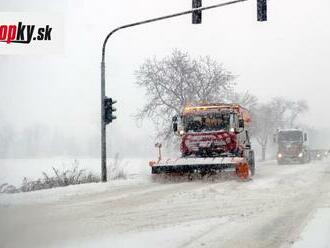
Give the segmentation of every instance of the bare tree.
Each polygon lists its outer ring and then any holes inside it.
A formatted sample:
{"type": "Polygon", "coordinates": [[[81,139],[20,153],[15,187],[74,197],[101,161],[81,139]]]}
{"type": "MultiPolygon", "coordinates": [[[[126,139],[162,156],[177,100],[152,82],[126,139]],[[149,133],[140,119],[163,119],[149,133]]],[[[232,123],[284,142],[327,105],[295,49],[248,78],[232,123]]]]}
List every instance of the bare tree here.
{"type": "Polygon", "coordinates": [[[266,150],[270,137],[276,128],[278,123],[278,119],[276,119],[276,118],[278,114],[272,106],[272,102],[267,104],[260,104],[256,110],[253,122],[253,126],[252,127],[254,136],[256,140],[261,147],[262,162],[263,161],[264,161],[266,157],[266,150]]]}
{"type": "Polygon", "coordinates": [[[223,68],[223,66],[207,56],[206,57],[192,58],[186,53],[179,50],[174,50],[171,55],[160,60],[155,58],[146,60],[144,64],[136,71],[137,81],[137,85],[144,88],[146,92],[147,103],[139,112],[137,116],[138,119],[150,118],[156,125],[158,133],[158,137],[167,140],[171,137],[171,126],[169,121],[174,114],[179,114],[182,108],[187,105],[192,105],[209,102],[227,102],[233,90],[235,76],[223,68]]]}
{"type": "Polygon", "coordinates": [[[234,103],[238,103],[250,111],[251,111],[256,108],[258,101],[257,97],[251,94],[247,91],[243,92],[239,92],[233,91],[227,99],[234,103]]]}
{"type": "Polygon", "coordinates": [[[307,101],[301,100],[295,102],[293,101],[291,101],[289,105],[289,109],[288,122],[290,127],[294,127],[296,121],[298,116],[303,113],[307,111],[308,110],[308,106],[306,102],[307,101]]]}

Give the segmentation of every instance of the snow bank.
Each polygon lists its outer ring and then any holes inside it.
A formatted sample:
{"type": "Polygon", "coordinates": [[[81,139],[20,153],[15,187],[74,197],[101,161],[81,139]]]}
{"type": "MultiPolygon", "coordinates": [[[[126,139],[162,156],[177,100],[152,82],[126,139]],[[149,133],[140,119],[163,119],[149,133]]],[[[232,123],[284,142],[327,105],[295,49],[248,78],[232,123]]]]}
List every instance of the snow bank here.
{"type": "MultiPolygon", "coordinates": [[[[140,177],[142,178],[135,178],[124,180],[118,180],[110,181],[106,183],[93,183],[74,185],[49,189],[35,191],[29,192],[24,192],[12,194],[0,194],[0,206],[21,205],[28,205],[57,202],[70,199],[74,197],[89,196],[100,194],[113,191],[118,188],[122,189],[126,186],[134,186],[139,187],[144,185],[148,182],[147,178],[140,177]]],[[[127,195],[123,193],[120,197],[127,197],[127,195]]],[[[117,199],[118,197],[114,197],[117,199]]]]}
{"type": "Polygon", "coordinates": [[[330,208],[319,208],[314,214],[312,218],[303,231],[301,235],[299,240],[294,244],[292,248],[309,248],[313,247],[322,248],[330,248],[330,208]]]}

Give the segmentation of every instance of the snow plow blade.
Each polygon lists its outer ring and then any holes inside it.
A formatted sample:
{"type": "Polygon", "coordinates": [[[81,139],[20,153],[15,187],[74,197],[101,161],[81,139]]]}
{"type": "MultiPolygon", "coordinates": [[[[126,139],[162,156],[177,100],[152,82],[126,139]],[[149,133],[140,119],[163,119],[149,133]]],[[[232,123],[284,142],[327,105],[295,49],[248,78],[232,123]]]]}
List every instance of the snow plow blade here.
{"type": "Polygon", "coordinates": [[[153,166],[152,169],[152,174],[171,173],[208,173],[225,171],[226,170],[235,171],[236,167],[235,164],[210,164],[190,165],[185,164],[187,165],[181,164],[183,165],[174,165],[176,166],[169,165],[153,166]]]}
{"type": "Polygon", "coordinates": [[[151,173],[154,174],[191,174],[195,173],[202,174],[214,174],[224,172],[234,172],[241,178],[249,178],[249,170],[248,166],[246,162],[243,158],[227,158],[216,157],[214,158],[182,158],[171,160],[160,161],[157,163],[151,163],[152,170],[151,173]]]}

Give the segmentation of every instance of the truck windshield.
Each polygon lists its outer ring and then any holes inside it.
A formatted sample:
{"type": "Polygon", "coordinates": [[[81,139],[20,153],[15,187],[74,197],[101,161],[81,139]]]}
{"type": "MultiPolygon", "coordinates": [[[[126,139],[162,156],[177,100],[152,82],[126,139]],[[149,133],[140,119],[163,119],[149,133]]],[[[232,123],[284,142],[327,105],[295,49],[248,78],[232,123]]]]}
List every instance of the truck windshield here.
{"type": "Polygon", "coordinates": [[[228,131],[230,127],[230,114],[228,113],[210,113],[206,114],[196,114],[185,116],[183,119],[183,125],[186,132],[192,131],[193,132],[209,131],[226,130],[228,131]]]}
{"type": "Polygon", "coordinates": [[[278,133],[278,138],[279,142],[294,141],[302,141],[303,139],[303,135],[301,131],[282,131],[278,133]]]}

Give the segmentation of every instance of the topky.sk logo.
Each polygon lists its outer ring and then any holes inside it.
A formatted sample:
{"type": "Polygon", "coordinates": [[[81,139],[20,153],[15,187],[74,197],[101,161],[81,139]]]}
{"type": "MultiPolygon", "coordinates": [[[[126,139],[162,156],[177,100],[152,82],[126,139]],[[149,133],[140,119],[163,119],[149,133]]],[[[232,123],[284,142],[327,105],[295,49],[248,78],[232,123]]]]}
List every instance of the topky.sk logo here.
{"type": "Polygon", "coordinates": [[[16,25],[4,25],[0,24],[0,42],[6,42],[7,44],[14,43],[22,43],[29,44],[32,40],[35,41],[50,41],[51,37],[52,27],[49,26],[51,25],[45,25],[44,27],[40,27],[36,28],[36,25],[25,25],[21,22],[17,22],[19,23],[16,25]]]}

